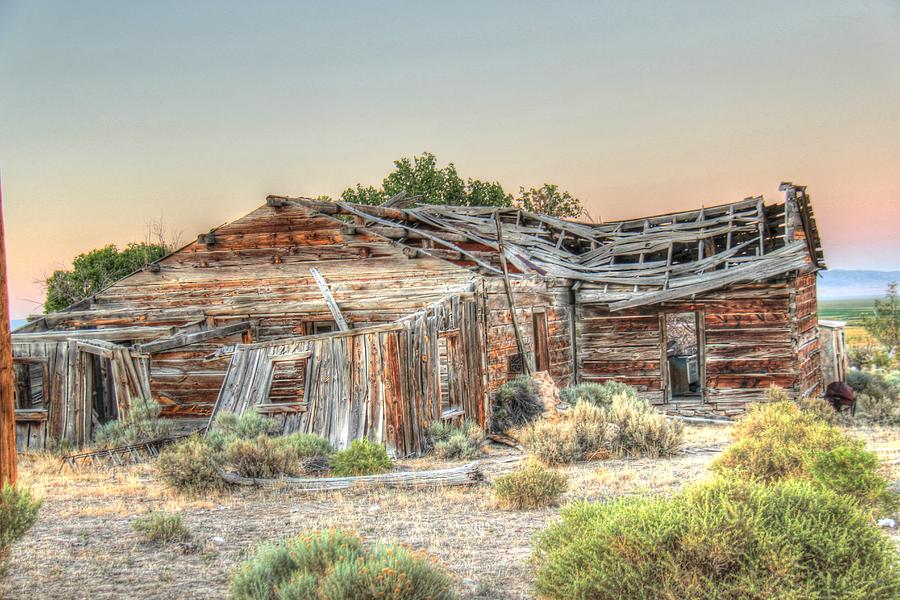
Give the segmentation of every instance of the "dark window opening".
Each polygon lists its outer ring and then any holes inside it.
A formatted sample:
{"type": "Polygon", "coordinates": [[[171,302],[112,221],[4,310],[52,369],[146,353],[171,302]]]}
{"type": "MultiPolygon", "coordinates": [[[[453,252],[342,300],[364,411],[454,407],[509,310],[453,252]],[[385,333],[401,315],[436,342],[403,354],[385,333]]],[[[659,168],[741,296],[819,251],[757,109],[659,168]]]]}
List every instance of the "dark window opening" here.
{"type": "Polygon", "coordinates": [[[547,315],[545,311],[534,311],[532,316],[533,318],[533,335],[534,345],[535,367],[535,371],[549,371],[550,367],[549,338],[549,333],[547,315]]]}
{"type": "Polygon", "coordinates": [[[668,399],[672,401],[693,401],[698,402],[702,400],[702,389],[701,372],[702,354],[700,328],[700,314],[695,312],[685,312],[683,313],[668,313],[664,315],[666,350],[668,399]]]}
{"type": "Polygon", "coordinates": [[[336,332],[339,331],[336,321],[331,320],[320,320],[316,321],[311,321],[306,324],[306,331],[307,335],[317,335],[336,332]]]}
{"type": "Polygon", "coordinates": [[[46,363],[35,361],[24,362],[14,359],[13,363],[14,385],[14,409],[35,409],[44,408],[45,388],[45,373],[46,363]]]}
{"type": "Polygon", "coordinates": [[[308,358],[277,359],[273,361],[273,366],[271,382],[269,388],[268,398],[269,402],[274,404],[285,403],[302,403],[305,399],[305,393],[308,358]]]}

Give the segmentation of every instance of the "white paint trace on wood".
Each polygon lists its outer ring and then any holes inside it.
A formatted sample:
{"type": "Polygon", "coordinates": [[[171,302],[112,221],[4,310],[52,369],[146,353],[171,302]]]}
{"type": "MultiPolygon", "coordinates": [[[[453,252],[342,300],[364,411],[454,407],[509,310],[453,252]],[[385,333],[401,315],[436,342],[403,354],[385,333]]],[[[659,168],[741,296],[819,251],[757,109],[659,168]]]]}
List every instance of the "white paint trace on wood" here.
{"type": "Polygon", "coordinates": [[[314,278],[325,299],[327,305],[340,331],[345,332],[350,330],[350,329],[330,291],[327,283],[324,278],[316,268],[310,268],[310,271],[314,278]]]}

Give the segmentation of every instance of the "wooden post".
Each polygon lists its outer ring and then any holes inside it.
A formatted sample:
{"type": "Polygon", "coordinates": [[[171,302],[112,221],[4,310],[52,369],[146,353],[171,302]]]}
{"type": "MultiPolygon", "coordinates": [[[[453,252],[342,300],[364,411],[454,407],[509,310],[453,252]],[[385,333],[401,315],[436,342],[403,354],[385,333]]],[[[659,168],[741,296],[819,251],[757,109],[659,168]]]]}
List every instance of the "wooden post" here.
{"type": "Polygon", "coordinates": [[[12,350],[10,328],[4,234],[2,211],[2,189],[0,189],[0,485],[7,483],[14,484],[17,478],[15,413],[13,393],[13,381],[12,350]]]}
{"type": "Polygon", "coordinates": [[[522,358],[524,373],[529,376],[533,373],[528,359],[526,348],[516,313],[516,307],[514,299],[514,295],[508,273],[508,267],[505,255],[505,250],[499,210],[495,210],[494,215],[496,226],[499,255],[506,292],[510,309],[512,322],[519,352],[522,358]]]}
{"type": "Polygon", "coordinates": [[[345,332],[350,330],[350,329],[330,291],[324,278],[316,268],[311,268],[310,271],[314,278],[320,290],[323,295],[327,305],[340,331],[345,332]]]}

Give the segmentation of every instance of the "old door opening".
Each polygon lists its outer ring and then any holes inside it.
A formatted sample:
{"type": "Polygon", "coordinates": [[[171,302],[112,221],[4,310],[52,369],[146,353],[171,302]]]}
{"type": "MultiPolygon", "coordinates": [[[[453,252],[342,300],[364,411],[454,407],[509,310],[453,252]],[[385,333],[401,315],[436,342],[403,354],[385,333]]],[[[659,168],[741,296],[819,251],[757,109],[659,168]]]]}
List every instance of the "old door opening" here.
{"type": "Polygon", "coordinates": [[[447,419],[463,415],[462,391],[459,385],[459,370],[461,366],[461,357],[459,348],[460,342],[460,333],[458,329],[440,333],[437,339],[439,364],[439,380],[441,403],[441,417],[447,419]]]}
{"type": "Polygon", "coordinates": [[[92,409],[91,422],[95,426],[119,419],[118,406],[111,360],[107,357],[83,351],[84,369],[84,388],[86,395],[87,405],[92,409]]]}
{"type": "Polygon", "coordinates": [[[535,363],[535,371],[549,371],[550,367],[549,340],[549,335],[547,313],[543,310],[535,309],[532,314],[533,326],[534,353],[535,363]]]}
{"type": "Polygon", "coordinates": [[[663,371],[665,380],[663,385],[667,391],[667,400],[671,402],[703,402],[703,390],[702,373],[704,350],[702,346],[703,339],[700,312],[678,312],[676,313],[665,313],[663,320],[664,329],[662,338],[664,343],[663,352],[666,367],[663,371]]]}

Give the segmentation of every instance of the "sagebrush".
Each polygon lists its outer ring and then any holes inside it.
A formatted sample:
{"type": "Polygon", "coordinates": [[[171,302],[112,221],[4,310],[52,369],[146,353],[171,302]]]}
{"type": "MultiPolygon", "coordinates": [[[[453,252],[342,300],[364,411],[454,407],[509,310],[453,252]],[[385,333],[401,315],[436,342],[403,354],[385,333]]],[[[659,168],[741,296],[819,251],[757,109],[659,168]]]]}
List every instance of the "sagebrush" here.
{"type": "Polygon", "coordinates": [[[9,556],[10,546],[25,534],[36,522],[42,500],[35,497],[30,489],[19,485],[12,485],[4,483],[0,492],[0,569],[9,556]]]}
{"type": "Polygon", "coordinates": [[[161,543],[185,542],[191,539],[190,530],[184,525],[181,513],[161,511],[152,511],[139,517],[132,522],[132,528],[143,535],[149,541],[161,543]]]}
{"type": "Polygon", "coordinates": [[[714,472],[726,476],[755,482],[770,483],[791,479],[809,480],[817,485],[846,496],[865,510],[879,511],[889,509],[894,503],[894,496],[887,492],[887,480],[879,473],[880,463],[876,455],[865,450],[861,442],[848,436],[837,427],[827,423],[788,400],[774,403],[754,406],[732,431],[733,443],[710,465],[714,472]]]}
{"type": "Polygon", "coordinates": [[[376,442],[365,439],[353,440],[347,449],[336,452],[331,458],[331,466],[335,476],[358,476],[378,474],[387,472],[392,469],[393,464],[384,446],[376,442]]]}
{"type": "Polygon", "coordinates": [[[378,543],[366,547],[360,538],[352,534],[330,530],[303,534],[284,543],[262,545],[253,558],[241,565],[232,576],[230,596],[236,600],[300,599],[349,600],[448,600],[454,597],[451,588],[451,581],[445,570],[423,553],[411,550],[404,546],[378,543]]]}
{"type": "Polygon", "coordinates": [[[497,477],[492,484],[495,502],[500,508],[517,510],[524,509],[535,509],[558,505],[560,496],[566,491],[568,483],[566,475],[557,471],[546,467],[537,460],[528,460],[523,466],[512,472],[497,477]]]}
{"type": "Polygon", "coordinates": [[[780,598],[805,599],[856,598],[878,600],[900,596],[900,562],[891,542],[848,498],[806,482],[793,480],[770,485],[721,479],[692,487],[672,498],[646,497],[603,503],[578,503],[563,510],[562,520],[551,525],[538,539],[535,552],[537,596],[552,599],[586,598],[611,600],[625,598],[760,599],[780,598]]]}
{"type": "Polygon", "coordinates": [[[164,448],[161,452],[155,464],[157,475],[164,484],[180,492],[190,494],[199,494],[223,488],[224,482],[220,475],[220,471],[224,465],[221,454],[205,442],[203,438],[195,435],[164,448]]]}
{"type": "Polygon", "coordinates": [[[206,435],[206,443],[216,450],[222,450],[230,443],[236,439],[249,440],[257,439],[260,435],[268,435],[275,427],[275,420],[253,411],[248,411],[240,415],[228,411],[217,413],[210,431],[206,435]]]}
{"type": "Polygon", "coordinates": [[[101,425],[93,433],[93,445],[102,448],[112,448],[138,444],[163,439],[171,436],[174,429],[174,420],[160,418],[161,407],[157,401],[152,399],[147,400],[133,399],[130,403],[130,412],[127,419],[110,421],[101,425]]]}
{"type": "Polygon", "coordinates": [[[481,455],[481,447],[485,438],[484,433],[479,425],[473,421],[464,421],[459,427],[440,421],[435,421],[429,425],[427,433],[430,444],[436,456],[443,459],[469,459],[481,455]]]}
{"type": "Polygon", "coordinates": [[[561,399],[573,406],[580,402],[586,402],[601,407],[609,407],[614,397],[622,395],[637,399],[638,395],[634,387],[615,381],[600,383],[580,383],[560,390],[561,399]]]}

